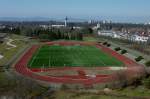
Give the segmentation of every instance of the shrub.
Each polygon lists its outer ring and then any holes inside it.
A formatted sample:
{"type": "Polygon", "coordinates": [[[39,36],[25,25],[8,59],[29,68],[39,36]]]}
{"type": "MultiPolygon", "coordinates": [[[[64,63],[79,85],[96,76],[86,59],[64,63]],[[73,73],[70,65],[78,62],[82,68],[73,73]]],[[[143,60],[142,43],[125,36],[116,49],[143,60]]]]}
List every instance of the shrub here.
{"type": "Polygon", "coordinates": [[[136,63],[137,62],[141,61],[141,59],[137,57],[138,58],[135,58],[136,63]]]}
{"type": "Polygon", "coordinates": [[[119,47],[115,48],[115,51],[120,51],[121,49],[122,48],[119,47]]]}
{"type": "Polygon", "coordinates": [[[150,67],[150,61],[148,61],[144,64],[148,67],[150,67]]]}
{"type": "Polygon", "coordinates": [[[123,54],[127,53],[127,50],[123,50],[122,49],[121,54],[123,54]]]}
{"type": "Polygon", "coordinates": [[[143,81],[143,85],[147,88],[150,89],[150,76],[149,78],[145,78],[143,81]]]}
{"type": "Polygon", "coordinates": [[[136,77],[134,78],[132,78],[129,85],[131,85],[136,88],[137,87],[142,84],[142,78],[138,77],[140,78],[136,77]]]}
{"type": "Polygon", "coordinates": [[[110,47],[111,45],[112,44],[107,44],[107,47],[110,47]]]}
{"type": "Polygon", "coordinates": [[[107,45],[109,43],[105,42],[104,41],[103,45],[107,45]]]}
{"type": "Polygon", "coordinates": [[[142,56],[139,56],[139,58],[144,59],[142,56]]]}
{"type": "Polygon", "coordinates": [[[69,88],[67,85],[63,84],[62,83],[61,90],[68,90],[69,88]]]}
{"type": "Polygon", "coordinates": [[[138,56],[140,57],[135,58],[135,61],[139,62],[140,61],[145,58],[141,57],[143,56],[138,56]]]}

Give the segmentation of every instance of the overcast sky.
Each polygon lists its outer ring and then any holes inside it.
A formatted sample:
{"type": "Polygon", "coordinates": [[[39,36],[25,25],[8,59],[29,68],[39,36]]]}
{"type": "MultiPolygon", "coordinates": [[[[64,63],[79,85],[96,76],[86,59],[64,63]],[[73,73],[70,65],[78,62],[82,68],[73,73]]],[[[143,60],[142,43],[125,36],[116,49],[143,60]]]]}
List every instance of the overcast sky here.
{"type": "Polygon", "coordinates": [[[150,0],[0,0],[0,17],[42,17],[61,18],[67,16],[81,18],[98,18],[114,20],[127,21],[150,21],[150,0]]]}

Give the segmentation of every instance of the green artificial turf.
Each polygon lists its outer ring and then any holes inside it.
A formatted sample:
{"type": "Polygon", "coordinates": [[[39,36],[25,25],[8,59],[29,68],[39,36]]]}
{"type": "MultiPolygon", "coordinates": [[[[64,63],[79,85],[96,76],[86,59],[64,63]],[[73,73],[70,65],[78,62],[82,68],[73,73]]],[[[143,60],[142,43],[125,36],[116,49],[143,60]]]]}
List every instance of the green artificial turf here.
{"type": "Polygon", "coordinates": [[[118,60],[115,58],[106,53],[105,53],[99,49],[94,46],[82,46],[78,45],[74,46],[63,46],[55,45],[51,46],[45,45],[38,49],[34,54],[31,60],[29,61],[28,66],[31,68],[43,68],[56,67],[75,66],[73,67],[80,66],[87,67],[108,66],[123,66],[123,63],[118,60]]]}

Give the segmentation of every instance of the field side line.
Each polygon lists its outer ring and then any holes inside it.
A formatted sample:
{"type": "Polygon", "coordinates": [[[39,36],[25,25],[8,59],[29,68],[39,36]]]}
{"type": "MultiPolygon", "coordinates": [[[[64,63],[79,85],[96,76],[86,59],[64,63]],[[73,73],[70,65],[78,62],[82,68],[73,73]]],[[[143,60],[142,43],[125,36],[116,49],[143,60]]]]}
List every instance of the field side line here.
{"type": "Polygon", "coordinates": [[[36,54],[30,64],[31,67],[33,63],[39,53],[39,50],[42,48],[40,47],[36,53],[36,54]]]}
{"type": "MultiPolygon", "coordinates": [[[[47,67],[51,67],[50,64],[50,52],[49,53],[49,66],[47,67]]],[[[49,51],[50,51],[50,47],[49,46],[49,51]]]]}
{"type": "Polygon", "coordinates": [[[36,53],[36,54],[31,62],[30,66],[32,66],[33,63],[37,55],[38,54],[41,47],[40,47],[36,53]]]}

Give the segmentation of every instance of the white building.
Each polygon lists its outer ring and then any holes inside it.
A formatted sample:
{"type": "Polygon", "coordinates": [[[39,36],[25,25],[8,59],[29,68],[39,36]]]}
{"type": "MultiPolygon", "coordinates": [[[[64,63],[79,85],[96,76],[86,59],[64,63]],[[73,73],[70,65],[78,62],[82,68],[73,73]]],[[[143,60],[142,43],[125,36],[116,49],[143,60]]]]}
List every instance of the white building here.
{"type": "Polygon", "coordinates": [[[118,38],[119,40],[122,36],[118,33],[114,33],[113,36],[113,38],[118,38]]]}
{"type": "Polygon", "coordinates": [[[58,28],[65,27],[67,26],[63,25],[52,25],[52,27],[58,28]]]}
{"type": "Polygon", "coordinates": [[[57,28],[65,27],[65,25],[40,25],[41,28],[48,29],[52,27],[57,28]]]}
{"type": "Polygon", "coordinates": [[[41,28],[46,29],[51,28],[51,26],[49,25],[40,25],[41,28]]]}
{"type": "Polygon", "coordinates": [[[74,26],[73,29],[82,29],[82,27],[76,26],[74,26]]]}
{"type": "Polygon", "coordinates": [[[99,23],[91,29],[96,30],[100,29],[101,25],[100,27],[100,23],[99,23]]]}
{"type": "Polygon", "coordinates": [[[135,42],[142,42],[146,43],[150,38],[150,36],[144,36],[136,34],[132,35],[134,34],[130,34],[121,32],[107,31],[98,31],[98,35],[101,36],[105,36],[119,39],[123,39],[135,42]]]}
{"type": "Polygon", "coordinates": [[[131,40],[135,42],[147,42],[149,38],[148,36],[144,36],[136,35],[132,35],[131,40]]]}
{"type": "Polygon", "coordinates": [[[114,36],[115,32],[111,31],[98,31],[98,35],[103,36],[115,37],[114,36]]]}
{"type": "Polygon", "coordinates": [[[129,37],[130,36],[126,33],[122,32],[118,32],[116,33],[117,35],[118,36],[113,38],[124,39],[128,39],[129,37]]]}
{"type": "Polygon", "coordinates": [[[3,29],[7,27],[3,25],[0,25],[0,29],[3,29]]]}
{"type": "Polygon", "coordinates": [[[123,39],[127,38],[126,37],[125,33],[118,32],[110,31],[98,31],[98,35],[104,36],[108,36],[109,37],[121,39],[122,38],[123,39]]]}

